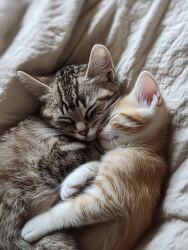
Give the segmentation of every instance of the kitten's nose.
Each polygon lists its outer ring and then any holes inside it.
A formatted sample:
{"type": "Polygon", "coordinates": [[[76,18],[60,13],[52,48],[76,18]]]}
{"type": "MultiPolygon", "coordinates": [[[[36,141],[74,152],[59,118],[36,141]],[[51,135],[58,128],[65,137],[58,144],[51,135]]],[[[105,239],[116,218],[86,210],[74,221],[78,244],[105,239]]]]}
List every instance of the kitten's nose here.
{"type": "Polygon", "coordinates": [[[81,122],[77,122],[76,124],[77,130],[80,135],[86,136],[89,128],[85,126],[87,125],[85,123],[80,121],[81,122]]]}
{"type": "Polygon", "coordinates": [[[86,136],[88,132],[89,128],[85,128],[84,130],[79,132],[79,134],[84,135],[82,136],[86,136]]]}

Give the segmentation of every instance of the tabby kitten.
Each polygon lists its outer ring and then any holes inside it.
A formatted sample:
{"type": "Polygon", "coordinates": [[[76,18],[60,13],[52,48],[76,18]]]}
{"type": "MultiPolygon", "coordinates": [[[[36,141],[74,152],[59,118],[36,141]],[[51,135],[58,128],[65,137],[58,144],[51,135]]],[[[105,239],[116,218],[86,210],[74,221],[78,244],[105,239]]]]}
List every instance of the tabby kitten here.
{"type": "Polygon", "coordinates": [[[158,85],[151,74],[147,72],[142,72],[138,78],[135,86],[129,95],[121,99],[117,104],[112,112],[108,122],[101,132],[99,137],[102,145],[108,152],[104,155],[100,161],[93,161],[82,165],[70,174],[63,182],[61,188],[61,198],[66,201],[56,205],[48,211],[34,218],[27,222],[22,231],[22,235],[25,240],[31,242],[52,231],[64,228],[87,226],[81,230],[79,236],[81,249],[94,250],[127,250],[131,248],[137,240],[149,226],[159,198],[166,171],[166,162],[164,156],[165,137],[168,123],[168,112],[163,99],[160,94],[158,85]],[[92,184],[75,197],[70,197],[86,184],[88,179],[95,177],[92,184]]]}
{"type": "Polygon", "coordinates": [[[105,46],[97,45],[92,49],[88,65],[70,66],[66,66],[54,75],[50,77],[35,78],[23,72],[18,73],[20,79],[24,86],[37,96],[41,102],[41,118],[34,117],[27,119],[11,130],[0,138],[0,250],[15,250],[46,249],[55,250],[62,249],[69,250],[76,249],[74,241],[70,236],[64,233],[55,233],[33,244],[29,244],[22,239],[20,235],[20,229],[27,220],[40,212],[45,211],[58,201],[58,189],[65,176],[78,166],[86,161],[99,159],[100,153],[100,149],[96,143],[87,143],[83,141],[78,141],[77,138],[83,140],[90,140],[94,138],[98,129],[103,123],[110,107],[117,97],[119,92],[119,87],[114,80],[114,70],[111,57],[105,46]]]}

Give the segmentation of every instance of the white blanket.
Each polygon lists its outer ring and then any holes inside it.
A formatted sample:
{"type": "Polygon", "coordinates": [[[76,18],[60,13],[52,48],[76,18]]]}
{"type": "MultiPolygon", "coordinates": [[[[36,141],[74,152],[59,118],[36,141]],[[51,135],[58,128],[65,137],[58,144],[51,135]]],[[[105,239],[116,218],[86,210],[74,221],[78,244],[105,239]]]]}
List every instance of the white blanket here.
{"type": "Polygon", "coordinates": [[[169,154],[170,162],[169,166],[170,170],[169,180],[161,207],[158,211],[158,220],[139,244],[138,249],[157,250],[188,250],[188,244],[188,132],[188,0],[182,0],[98,0],[0,0],[0,131],[2,132],[37,109],[37,101],[27,94],[19,83],[16,72],[18,69],[35,74],[48,74],[57,69],[64,63],[78,63],[87,62],[90,49],[94,43],[103,43],[109,48],[116,66],[118,79],[130,88],[141,70],[146,69],[153,73],[160,84],[163,94],[173,114],[173,129],[171,137],[169,154]]]}

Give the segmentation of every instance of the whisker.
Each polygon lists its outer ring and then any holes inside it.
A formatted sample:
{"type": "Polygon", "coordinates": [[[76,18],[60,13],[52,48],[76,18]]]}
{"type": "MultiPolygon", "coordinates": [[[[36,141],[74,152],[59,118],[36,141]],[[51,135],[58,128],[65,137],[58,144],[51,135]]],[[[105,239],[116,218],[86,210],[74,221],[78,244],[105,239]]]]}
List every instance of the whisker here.
{"type": "Polygon", "coordinates": [[[117,135],[117,133],[113,133],[112,131],[104,131],[103,134],[104,135],[107,137],[111,146],[114,147],[115,144],[117,148],[118,146],[119,148],[119,144],[116,139],[117,135]]]}
{"type": "Polygon", "coordinates": [[[113,140],[117,147],[119,146],[119,144],[115,138],[113,138],[113,140]]]}
{"type": "Polygon", "coordinates": [[[98,118],[91,127],[94,128],[98,126],[98,125],[102,123],[102,121],[106,118],[103,116],[99,118],[98,118]]]}
{"type": "Polygon", "coordinates": [[[118,144],[114,137],[115,136],[110,135],[109,139],[113,142],[114,142],[115,145],[118,146],[118,144]]]}

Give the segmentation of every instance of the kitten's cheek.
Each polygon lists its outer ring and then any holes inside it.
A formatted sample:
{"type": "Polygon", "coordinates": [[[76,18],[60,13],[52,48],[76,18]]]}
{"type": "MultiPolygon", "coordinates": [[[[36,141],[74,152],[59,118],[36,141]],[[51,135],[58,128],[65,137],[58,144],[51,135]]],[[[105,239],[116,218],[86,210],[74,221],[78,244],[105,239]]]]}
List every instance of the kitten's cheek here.
{"type": "Polygon", "coordinates": [[[97,130],[94,130],[90,128],[87,135],[87,140],[89,140],[90,141],[95,139],[97,135],[97,130]]]}
{"type": "Polygon", "coordinates": [[[109,142],[108,140],[100,139],[99,139],[101,147],[105,150],[108,150],[109,148],[110,143],[109,142]]]}
{"type": "Polygon", "coordinates": [[[104,134],[100,132],[98,135],[98,138],[100,141],[107,140],[107,139],[104,134]]]}
{"type": "Polygon", "coordinates": [[[107,126],[105,127],[104,128],[99,130],[98,137],[100,140],[108,140],[109,138],[109,136],[111,132],[110,127],[107,126]]]}
{"type": "Polygon", "coordinates": [[[108,144],[108,137],[105,135],[106,134],[101,131],[98,135],[98,138],[102,146],[105,147],[106,144],[108,144]]]}

